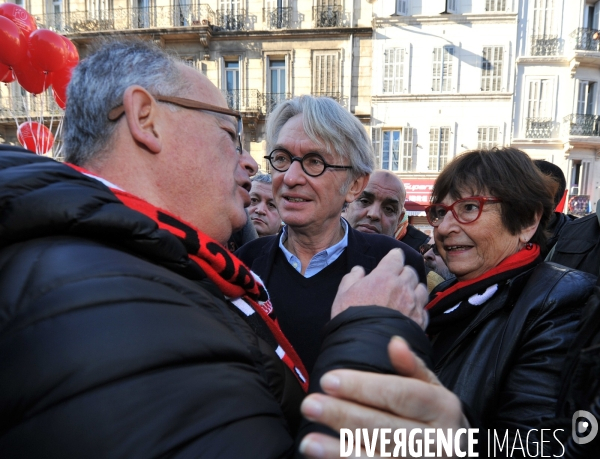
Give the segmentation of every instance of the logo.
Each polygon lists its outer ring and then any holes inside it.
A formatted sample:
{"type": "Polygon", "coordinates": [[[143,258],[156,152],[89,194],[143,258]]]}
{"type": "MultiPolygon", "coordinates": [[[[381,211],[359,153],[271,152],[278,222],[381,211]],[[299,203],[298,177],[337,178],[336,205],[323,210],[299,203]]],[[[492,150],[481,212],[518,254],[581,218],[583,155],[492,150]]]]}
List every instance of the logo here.
{"type": "Polygon", "coordinates": [[[575,443],[581,445],[589,443],[594,440],[598,433],[598,422],[594,416],[589,412],[584,410],[580,410],[575,412],[572,418],[572,437],[575,443]]]}

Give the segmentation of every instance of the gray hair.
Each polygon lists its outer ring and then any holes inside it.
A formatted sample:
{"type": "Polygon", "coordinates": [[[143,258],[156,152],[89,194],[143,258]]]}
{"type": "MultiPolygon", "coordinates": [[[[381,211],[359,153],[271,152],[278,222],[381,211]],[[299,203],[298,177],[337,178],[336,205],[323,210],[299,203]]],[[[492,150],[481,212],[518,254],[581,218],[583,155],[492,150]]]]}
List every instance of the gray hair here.
{"type": "Polygon", "coordinates": [[[252,182],[257,182],[269,184],[272,184],[272,177],[270,174],[261,172],[259,171],[257,174],[250,178],[252,182]]]}
{"type": "Polygon", "coordinates": [[[299,114],[303,114],[303,123],[304,131],[313,142],[324,145],[328,152],[333,154],[340,159],[348,158],[352,167],[351,173],[345,185],[346,189],[355,178],[371,173],[374,167],[374,155],[370,140],[364,127],[357,118],[332,99],[327,97],[317,97],[310,95],[305,95],[280,102],[266,120],[266,137],[268,153],[275,147],[281,130],[288,120],[299,114]]]}
{"type": "Polygon", "coordinates": [[[123,103],[123,96],[126,89],[133,85],[139,85],[153,94],[170,95],[178,95],[185,92],[186,85],[175,58],[167,54],[151,42],[138,40],[118,41],[104,41],[98,43],[99,48],[78,64],[74,71],[68,87],[66,108],[63,127],[63,145],[66,161],[82,166],[98,153],[109,151],[117,123],[108,119],[109,110],[123,103]]]}

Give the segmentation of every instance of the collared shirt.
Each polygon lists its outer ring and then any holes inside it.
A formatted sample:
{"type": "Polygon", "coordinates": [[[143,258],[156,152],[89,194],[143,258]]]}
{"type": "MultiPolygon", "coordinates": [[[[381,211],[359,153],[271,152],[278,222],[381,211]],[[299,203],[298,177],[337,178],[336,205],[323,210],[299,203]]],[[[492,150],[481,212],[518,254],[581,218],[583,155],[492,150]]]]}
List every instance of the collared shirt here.
{"type": "MultiPolygon", "coordinates": [[[[328,248],[314,255],[310,261],[303,277],[309,278],[315,275],[338,259],[348,245],[348,223],[343,219],[341,219],[342,225],[344,229],[344,236],[339,242],[328,248]]],[[[283,252],[288,262],[301,274],[302,266],[300,260],[288,250],[285,248],[284,243],[288,238],[287,225],[283,228],[279,243],[279,246],[283,252]]]]}

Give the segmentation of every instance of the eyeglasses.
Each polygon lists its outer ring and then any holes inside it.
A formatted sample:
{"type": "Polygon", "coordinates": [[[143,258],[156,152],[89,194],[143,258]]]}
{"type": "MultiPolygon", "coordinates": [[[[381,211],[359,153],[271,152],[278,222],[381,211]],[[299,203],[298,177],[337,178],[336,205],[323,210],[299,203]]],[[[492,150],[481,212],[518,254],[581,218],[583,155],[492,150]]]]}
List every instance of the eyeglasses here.
{"type": "Polygon", "coordinates": [[[455,219],[461,224],[471,223],[477,220],[481,215],[483,207],[486,203],[493,203],[502,202],[501,198],[491,197],[481,197],[469,197],[457,200],[452,205],[448,206],[441,204],[434,204],[427,207],[425,209],[427,219],[433,227],[439,227],[448,211],[451,211],[455,219]]]}
{"type": "Polygon", "coordinates": [[[311,177],[317,177],[323,174],[327,168],[338,169],[352,169],[352,166],[334,165],[326,163],[323,157],[317,153],[307,153],[303,158],[292,156],[291,153],[284,149],[276,149],[271,152],[269,156],[263,157],[268,160],[273,168],[280,172],[286,172],[294,161],[299,161],[304,172],[311,177]]]}
{"type": "MultiPolygon", "coordinates": [[[[184,108],[212,112],[232,116],[236,118],[237,122],[237,128],[238,146],[236,149],[240,155],[243,151],[242,141],[243,131],[243,121],[242,116],[239,112],[225,108],[189,99],[179,97],[171,96],[154,95],[154,98],[158,101],[173,104],[184,108]]],[[[125,110],[122,104],[111,110],[108,114],[108,119],[111,121],[116,121],[124,114],[125,110]]]]}

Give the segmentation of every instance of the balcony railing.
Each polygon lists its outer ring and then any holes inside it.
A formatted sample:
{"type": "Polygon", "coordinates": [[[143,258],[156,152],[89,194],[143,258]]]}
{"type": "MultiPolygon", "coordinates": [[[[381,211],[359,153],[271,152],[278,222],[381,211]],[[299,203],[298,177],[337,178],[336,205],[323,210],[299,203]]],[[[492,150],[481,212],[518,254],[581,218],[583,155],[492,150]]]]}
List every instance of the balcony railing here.
{"type": "Polygon", "coordinates": [[[227,102],[229,108],[235,110],[242,112],[260,112],[262,105],[262,94],[257,90],[250,89],[246,90],[221,90],[227,102]]]}
{"type": "Polygon", "coordinates": [[[570,114],[565,117],[563,121],[567,126],[569,135],[576,136],[599,136],[600,134],[599,130],[600,118],[598,115],[574,114],[570,114]]]}
{"type": "Polygon", "coordinates": [[[278,104],[283,101],[291,98],[291,93],[266,93],[263,95],[265,110],[265,114],[271,113],[278,104]]]}
{"type": "Polygon", "coordinates": [[[245,10],[241,9],[237,9],[235,10],[217,10],[216,17],[216,25],[220,30],[233,31],[241,31],[246,29],[247,17],[245,10]]]}
{"type": "Polygon", "coordinates": [[[526,118],[526,138],[551,138],[553,129],[553,120],[549,118],[526,118]]]}
{"type": "Polygon", "coordinates": [[[52,96],[48,93],[44,93],[40,95],[27,94],[22,96],[8,97],[4,97],[0,98],[0,119],[5,120],[13,120],[16,118],[25,118],[30,117],[34,119],[40,116],[47,117],[58,117],[63,115],[63,110],[57,105],[52,96]]]}
{"type": "Polygon", "coordinates": [[[263,9],[264,19],[268,29],[286,29],[290,27],[291,21],[292,8],[288,7],[284,7],[286,8],[263,9]]]}
{"type": "Polygon", "coordinates": [[[343,11],[342,6],[338,5],[332,6],[319,6],[313,7],[313,11],[315,23],[315,28],[334,27],[340,27],[344,25],[344,15],[343,11]]]}
{"type": "Polygon", "coordinates": [[[197,4],[195,5],[178,5],[170,7],[165,6],[141,8],[114,8],[101,13],[77,11],[73,12],[48,14],[36,16],[39,27],[49,29],[63,33],[72,33],[94,31],[127,30],[144,28],[193,26],[215,24],[215,12],[207,4],[197,4]]]}
{"type": "Polygon", "coordinates": [[[595,51],[600,51],[600,31],[594,29],[582,28],[577,28],[569,35],[574,43],[572,48],[576,50],[595,51]]]}
{"type": "Polygon", "coordinates": [[[531,36],[531,56],[554,56],[559,54],[560,42],[558,36],[544,35],[546,36],[531,36]]]}

